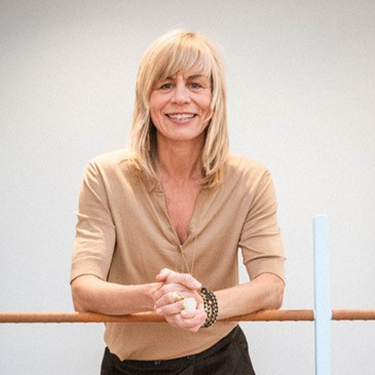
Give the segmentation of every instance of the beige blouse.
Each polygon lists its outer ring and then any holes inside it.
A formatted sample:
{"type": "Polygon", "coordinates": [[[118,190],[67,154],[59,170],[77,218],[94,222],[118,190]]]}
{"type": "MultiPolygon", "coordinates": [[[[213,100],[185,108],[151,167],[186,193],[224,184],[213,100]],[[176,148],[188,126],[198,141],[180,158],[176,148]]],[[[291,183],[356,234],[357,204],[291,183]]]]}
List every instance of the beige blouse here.
{"type": "MultiPolygon", "coordinates": [[[[265,167],[253,161],[232,155],[228,157],[222,182],[214,187],[202,189],[198,196],[187,239],[182,246],[168,216],[164,193],[160,186],[147,187],[122,149],[94,158],[87,166],[81,186],[77,227],[71,273],[71,282],[80,275],[91,274],[104,280],[125,285],[151,283],[162,268],[166,267],[181,272],[187,272],[183,254],[190,269],[193,262],[193,251],[195,255],[193,276],[209,290],[215,291],[231,287],[238,284],[237,250],[241,249],[244,262],[251,280],[263,273],[272,273],[284,280],[284,256],[277,219],[277,207],[273,183],[270,174],[265,167]]],[[[165,323],[123,323],[106,324],[105,340],[111,352],[117,355],[120,359],[151,360],[176,358],[200,352],[210,347],[226,335],[235,327],[236,323],[219,321],[212,327],[193,333],[181,331],[165,323]]]]}

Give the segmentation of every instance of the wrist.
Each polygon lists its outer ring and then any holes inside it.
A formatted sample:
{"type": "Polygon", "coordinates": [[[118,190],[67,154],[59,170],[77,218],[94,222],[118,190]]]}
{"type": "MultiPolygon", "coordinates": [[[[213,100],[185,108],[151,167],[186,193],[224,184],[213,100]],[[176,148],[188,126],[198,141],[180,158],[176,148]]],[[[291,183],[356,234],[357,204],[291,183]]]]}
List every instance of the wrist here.
{"type": "Polygon", "coordinates": [[[207,328],[213,325],[216,321],[218,316],[218,312],[219,312],[217,300],[215,294],[203,287],[199,293],[203,301],[204,309],[204,310],[206,314],[206,319],[202,327],[203,328],[207,328]]]}
{"type": "Polygon", "coordinates": [[[143,296],[144,304],[144,311],[154,311],[155,299],[155,295],[158,290],[159,290],[161,283],[159,283],[155,282],[155,283],[144,284],[143,296]]]}

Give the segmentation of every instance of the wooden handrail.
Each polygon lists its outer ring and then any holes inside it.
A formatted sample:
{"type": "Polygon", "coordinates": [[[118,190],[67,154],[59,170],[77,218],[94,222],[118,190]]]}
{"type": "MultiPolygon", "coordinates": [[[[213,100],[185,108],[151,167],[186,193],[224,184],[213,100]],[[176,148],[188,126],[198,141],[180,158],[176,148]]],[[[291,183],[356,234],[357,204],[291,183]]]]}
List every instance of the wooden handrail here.
{"type": "Polygon", "coordinates": [[[349,320],[375,320],[375,310],[369,309],[367,310],[332,310],[332,320],[338,321],[349,320]]]}
{"type": "MultiPolygon", "coordinates": [[[[2,312],[0,315],[0,323],[104,323],[134,323],[157,322],[165,322],[164,317],[160,316],[153,312],[138,313],[129,315],[116,316],[85,312],[2,312]]],[[[314,321],[314,310],[265,310],[249,314],[225,319],[227,321],[314,321]]],[[[343,320],[375,320],[375,310],[332,310],[332,320],[342,321],[343,320]]]]}

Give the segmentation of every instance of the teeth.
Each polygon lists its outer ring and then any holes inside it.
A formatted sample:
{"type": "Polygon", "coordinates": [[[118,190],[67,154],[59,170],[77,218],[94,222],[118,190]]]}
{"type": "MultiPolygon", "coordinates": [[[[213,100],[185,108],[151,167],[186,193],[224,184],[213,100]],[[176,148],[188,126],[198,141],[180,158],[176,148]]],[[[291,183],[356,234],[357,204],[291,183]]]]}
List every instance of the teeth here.
{"type": "Polygon", "coordinates": [[[194,114],[169,114],[168,116],[173,119],[183,120],[184,119],[189,119],[194,117],[194,114]]]}

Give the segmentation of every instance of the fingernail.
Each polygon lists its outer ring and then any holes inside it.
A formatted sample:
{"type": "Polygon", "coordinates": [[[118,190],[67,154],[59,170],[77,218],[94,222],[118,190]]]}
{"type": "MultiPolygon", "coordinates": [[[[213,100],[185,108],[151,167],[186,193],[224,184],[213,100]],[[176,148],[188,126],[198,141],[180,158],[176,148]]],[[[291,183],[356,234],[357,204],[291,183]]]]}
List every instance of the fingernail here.
{"type": "Polygon", "coordinates": [[[159,307],[156,311],[156,313],[160,315],[161,314],[161,310],[159,307]]]}

